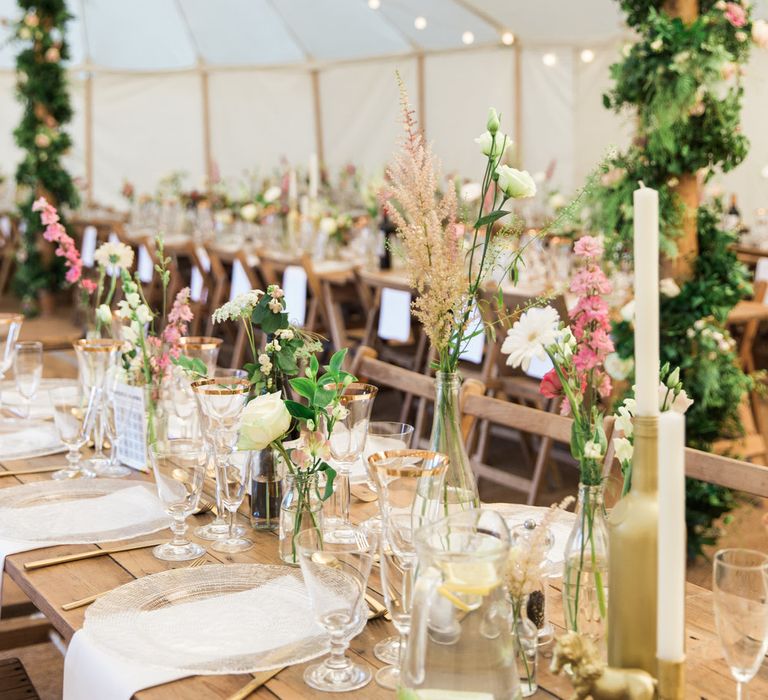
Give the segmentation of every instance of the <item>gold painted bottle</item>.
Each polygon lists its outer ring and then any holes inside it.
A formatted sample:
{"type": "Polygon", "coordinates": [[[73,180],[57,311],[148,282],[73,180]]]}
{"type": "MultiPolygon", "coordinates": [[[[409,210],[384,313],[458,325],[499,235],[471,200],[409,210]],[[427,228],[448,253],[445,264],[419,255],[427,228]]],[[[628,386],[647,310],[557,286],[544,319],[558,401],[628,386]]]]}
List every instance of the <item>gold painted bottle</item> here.
{"type": "Polygon", "coordinates": [[[658,416],[639,416],[634,419],[634,447],[631,491],[613,507],[609,520],[609,577],[611,588],[608,617],[608,664],[615,667],[643,669],[655,676],[657,671],[656,649],[657,593],[658,501],[657,493],[658,473],[658,416]]]}

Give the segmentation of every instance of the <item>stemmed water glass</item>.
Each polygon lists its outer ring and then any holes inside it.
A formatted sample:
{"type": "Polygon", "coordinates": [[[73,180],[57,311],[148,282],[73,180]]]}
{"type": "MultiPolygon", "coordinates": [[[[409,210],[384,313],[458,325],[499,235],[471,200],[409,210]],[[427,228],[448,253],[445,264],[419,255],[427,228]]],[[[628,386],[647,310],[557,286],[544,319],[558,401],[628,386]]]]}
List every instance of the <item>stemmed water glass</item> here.
{"type": "Polygon", "coordinates": [[[352,467],[362,454],[366,443],[369,422],[374,400],[378,391],[377,387],[361,383],[352,383],[343,388],[339,401],[343,411],[335,423],[329,438],[330,452],[337,472],[332,500],[333,515],[325,521],[329,539],[341,541],[351,537],[352,529],[349,517],[350,495],[350,472],[352,467]]]}
{"type": "Polygon", "coordinates": [[[105,380],[103,399],[102,417],[104,422],[104,431],[110,442],[110,453],[107,462],[99,466],[96,470],[98,476],[114,478],[121,478],[127,476],[131,473],[131,469],[119,463],[120,428],[117,419],[117,398],[115,394],[115,390],[119,375],[116,368],[111,368],[105,380]]]}
{"type": "Polygon", "coordinates": [[[737,684],[737,699],[746,698],[746,685],[754,677],[761,665],[768,650],[768,556],[760,552],[746,549],[724,549],[717,552],[714,559],[713,596],[716,627],[726,661],[737,684]]]}
{"type": "MultiPolygon", "coordinates": [[[[23,315],[14,313],[0,313],[0,343],[2,343],[2,348],[0,348],[0,381],[4,378],[5,374],[13,363],[14,356],[16,345],[24,319],[23,315]]],[[[0,408],[2,405],[2,396],[0,391],[0,408]]]]}
{"type": "Polygon", "coordinates": [[[189,541],[186,536],[187,529],[186,520],[198,507],[203,485],[208,456],[204,443],[200,440],[176,439],[169,439],[165,441],[159,441],[149,446],[150,459],[154,472],[158,495],[172,521],[171,526],[173,537],[171,541],[157,546],[153,550],[153,555],[158,559],[165,561],[185,561],[199,558],[206,552],[200,545],[189,541]]]}
{"type": "MultiPolygon", "coordinates": [[[[380,452],[369,456],[369,470],[377,485],[378,499],[383,526],[380,550],[381,573],[385,604],[391,615],[398,637],[397,648],[399,655],[398,663],[379,669],[376,674],[376,681],[380,686],[396,690],[400,683],[400,670],[407,637],[410,632],[412,596],[416,563],[414,535],[422,527],[440,518],[440,494],[448,464],[448,457],[431,451],[406,449],[380,452]]],[[[374,654],[387,663],[393,651],[393,643],[386,639],[375,646],[374,654]]]]}
{"type": "Polygon", "coordinates": [[[329,542],[313,528],[300,532],[296,539],[300,565],[316,619],[329,635],[331,647],[330,654],[323,662],[309,666],[304,673],[304,681],[314,689],[327,692],[340,692],[358,689],[370,682],[371,674],[369,669],[350,660],[345,653],[352,635],[361,622],[366,609],[363,603],[368,579],[378,545],[375,533],[366,534],[363,530],[350,525],[351,537],[349,541],[334,543],[329,542]]]}
{"type": "Polygon", "coordinates": [[[250,461],[245,453],[234,455],[238,439],[240,418],[250,391],[249,380],[233,377],[214,378],[193,382],[192,387],[198,403],[203,431],[214,460],[217,486],[217,503],[226,508],[229,514],[229,525],[226,539],[217,539],[213,547],[218,551],[232,553],[249,549],[254,543],[239,533],[236,523],[236,513],[243,500],[249,476],[250,461]]]}
{"type": "Polygon", "coordinates": [[[38,341],[24,341],[15,343],[14,374],[16,389],[24,401],[22,418],[28,418],[30,414],[30,405],[38,390],[41,381],[43,368],[43,344],[38,341]]]}
{"type": "Polygon", "coordinates": [[[59,480],[81,477],[90,478],[96,476],[94,472],[82,466],[80,451],[87,441],[94,422],[96,413],[99,409],[101,388],[93,387],[87,392],[80,386],[64,386],[51,389],[50,395],[56,429],[61,441],[68,449],[67,460],[69,465],[65,468],[52,473],[52,479],[59,480]]]}

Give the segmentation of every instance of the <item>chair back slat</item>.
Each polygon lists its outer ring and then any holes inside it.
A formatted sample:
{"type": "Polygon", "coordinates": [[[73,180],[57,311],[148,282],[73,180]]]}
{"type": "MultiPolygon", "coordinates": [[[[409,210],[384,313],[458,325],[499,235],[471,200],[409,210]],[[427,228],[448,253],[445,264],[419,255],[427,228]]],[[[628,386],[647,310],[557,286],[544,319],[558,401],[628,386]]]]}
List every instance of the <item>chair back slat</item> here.
{"type": "Polygon", "coordinates": [[[758,496],[768,498],[768,467],[686,447],[685,454],[685,463],[686,476],[758,496]]]}

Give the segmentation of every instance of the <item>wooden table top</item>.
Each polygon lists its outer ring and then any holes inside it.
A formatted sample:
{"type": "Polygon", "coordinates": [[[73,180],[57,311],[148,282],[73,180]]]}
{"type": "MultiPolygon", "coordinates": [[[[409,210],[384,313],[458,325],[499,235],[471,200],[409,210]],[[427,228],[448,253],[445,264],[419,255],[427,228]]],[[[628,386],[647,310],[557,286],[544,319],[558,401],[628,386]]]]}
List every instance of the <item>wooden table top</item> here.
{"type": "MultiPolygon", "coordinates": [[[[86,607],[66,612],[61,609],[62,604],[114,588],[136,578],[178,566],[156,560],[149,549],[136,550],[28,571],[23,566],[25,561],[96,549],[99,545],[65,545],[7,556],[4,570],[25,592],[67,641],[83,624],[86,607]]],[[[687,697],[691,700],[719,700],[735,696],[735,684],[721,655],[714,626],[711,592],[689,584],[687,602],[687,697]]],[[[196,700],[202,697],[225,698],[243,687],[252,677],[247,674],[240,675],[191,677],[139,692],[135,697],[141,700],[196,700]]],[[[373,700],[394,697],[394,693],[380,688],[373,682],[360,691],[336,695],[313,691],[304,684],[302,676],[306,663],[284,669],[249,697],[294,700],[305,698],[359,697],[373,700]]],[[[277,535],[265,532],[253,532],[254,547],[250,551],[232,555],[209,552],[206,559],[213,563],[280,563],[277,552],[277,535]]],[[[375,642],[395,632],[390,623],[380,619],[368,623],[362,633],[350,644],[350,654],[375,669],[383,666],[371,653],[375,642]]],[[[563,678],[551,676],[548,670],[551,654],[551,645],[542,651],[539,658],[539,689],[534,698],[567,698],[571,693],[570,684],[563,678]]],[[[19,470],[63,463],[63,455],[1,463],[0,470],[19,470]]],[[[560,593],[555,584],[549,595],[550,619],[561,632],[562,612],[560,593]]],[[[765,663],[749,687],[754,697],[768,697],[768,668],[765,663]]],[[[0,478],[0,488],[47,479],[49,474],[0,478]]],[[[361,521],[375,512],[375,504],[354,503],[353,518],[361,521]]],[[[211,519],[210,514],[190,517],[190,525],[194,527],[211,519]]],[[[379,582],[373,577],[369,588],[381,599],[379,582]]],[[[129,478],[148,479],[147,475],[137,473],[129,478]]],[[[157,539],[157,533],[136,540],[157,539]]]]}

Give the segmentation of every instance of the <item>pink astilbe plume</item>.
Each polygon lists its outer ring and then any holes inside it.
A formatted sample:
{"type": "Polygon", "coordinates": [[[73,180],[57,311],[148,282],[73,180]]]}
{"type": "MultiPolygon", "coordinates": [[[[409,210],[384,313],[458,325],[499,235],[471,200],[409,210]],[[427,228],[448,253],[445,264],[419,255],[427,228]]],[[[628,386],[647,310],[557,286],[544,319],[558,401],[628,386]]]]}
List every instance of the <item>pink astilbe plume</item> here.
{"type": "MultiPolygon", "coordinates": [[[[162,340],[169,346],[168,353],[172,358],[178,358],[180,351],[180,339],[188,332],[188,325],[192,320],[194,316],[189,304],[191,291],[188,286],[178,292],[168,316],[168,321],[162,333],[162,340]]],[[[160,368],[164,372],[170,364],[169,360],[165,366],[160,368]]]]}
{"type": "Polygon", "coordinates": [[[458,210],[455,187],[452,182],[447,183],[444,193],[438,194],[439,167],[415,120],[404,85],[398,76],[405,134],[402,146],[387,174],[390,186],[382,197],[383,208],[397,228],[405,266],[412,285],[419,293],[413,304],[414,314],[422,324],[438,356],[447,353],[456,321],[467,307],[467,282],[463,264],[463,227],[457,222],[458,210]]]}

